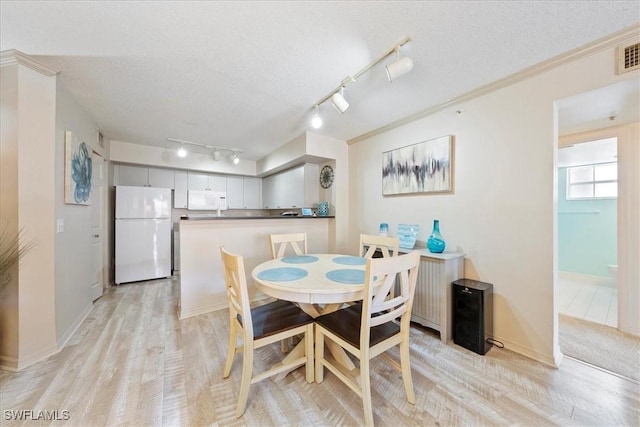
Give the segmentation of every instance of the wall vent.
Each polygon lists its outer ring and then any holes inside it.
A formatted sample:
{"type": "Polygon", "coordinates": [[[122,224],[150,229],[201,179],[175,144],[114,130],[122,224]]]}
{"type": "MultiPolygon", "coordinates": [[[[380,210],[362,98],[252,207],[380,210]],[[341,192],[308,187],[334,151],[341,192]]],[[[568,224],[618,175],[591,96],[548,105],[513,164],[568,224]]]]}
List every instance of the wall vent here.
{"type": "Polygon", "coordinates": [[[617,64],[617,74],[629,72],[640,68],[640,42],[631,45],[618,47],[617,64]]]}

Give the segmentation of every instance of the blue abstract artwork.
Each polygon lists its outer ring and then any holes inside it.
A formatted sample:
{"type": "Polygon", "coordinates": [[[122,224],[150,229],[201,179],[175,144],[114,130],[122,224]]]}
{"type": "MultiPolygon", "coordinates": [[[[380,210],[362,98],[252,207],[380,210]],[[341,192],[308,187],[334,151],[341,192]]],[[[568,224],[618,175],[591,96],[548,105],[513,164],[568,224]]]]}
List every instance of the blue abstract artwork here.
{"type": "Polygon", "coordinates": [[[384,152],[382,158],[382,191],[383,195],[429,192],[451,192],[452,152],[452,135],[447,135],[441,137],[393,150],[384,152]]]}
{"type": "Polygon", "coordinates": [[[78,141],[70,131],[65,131],[65,203],[72,204],[89,205],[91,198],[92,160],[90,149],[86,143],[78,141]]]}

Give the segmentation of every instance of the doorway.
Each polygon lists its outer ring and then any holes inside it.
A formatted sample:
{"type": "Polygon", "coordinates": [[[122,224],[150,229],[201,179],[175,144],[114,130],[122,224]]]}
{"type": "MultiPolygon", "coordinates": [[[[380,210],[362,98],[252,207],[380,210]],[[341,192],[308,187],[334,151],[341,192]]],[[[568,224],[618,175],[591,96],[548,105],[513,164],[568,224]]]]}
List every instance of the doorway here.
{"type": "Polygon", "coordinates": [[[103,292],[103,279],[104,275],[103,252],[103,240],[104,218],[103,211],[104,189],[103,181],[104,171],[104,159],[97,153],[93,151],[92,162],[91,208],[91,240],[92,262],[92,278],[90,286],[90,293],[92,301],[94,301],[102,296],[103,292]]]}

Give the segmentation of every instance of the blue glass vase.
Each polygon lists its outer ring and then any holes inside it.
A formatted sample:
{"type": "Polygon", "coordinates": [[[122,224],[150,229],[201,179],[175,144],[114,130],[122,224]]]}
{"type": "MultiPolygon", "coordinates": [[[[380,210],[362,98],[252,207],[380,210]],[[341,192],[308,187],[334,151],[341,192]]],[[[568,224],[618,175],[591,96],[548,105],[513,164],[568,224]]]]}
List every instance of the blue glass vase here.
{"type": "Polygon", "coordinates": [[[445,242],[440,232],[439,225],[439,220],[434,220],[432,232],[427,241],[427,247],[431,253],[440,253],[444,252],[445,248],[445,242]]]}

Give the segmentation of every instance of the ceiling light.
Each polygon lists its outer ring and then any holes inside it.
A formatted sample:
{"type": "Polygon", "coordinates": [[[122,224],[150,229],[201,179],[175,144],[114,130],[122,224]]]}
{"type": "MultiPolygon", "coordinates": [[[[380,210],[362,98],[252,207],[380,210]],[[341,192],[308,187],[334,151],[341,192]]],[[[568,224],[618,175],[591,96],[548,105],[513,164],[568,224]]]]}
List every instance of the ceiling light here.
{"type": "MultiPolygon", "coordinates": [[[[221,158],[221,151],[227,151],[232,152],[237,159],[237,153],[242,153],[242,150],[231,148],[218,147],[200,143],[194,142],[178,139],[171,138],[167,138],[167,140],[176,143],[180,144],[180,148],[177,152],[177,156],[184,157],[187,155],[187,151],[184,147],[187,145],[191,145],[201,147],[206,150],[213,150],[211,155],[215,161],[219,161],[221,158]]],[[[236,165],[239,161],[239,158],[235,161],[236,165]]]]}
{"type": "Polygon", "coordinates": [[[315,112],[311,120],[311,125],[314,129],[318,129],[322,127],[323,123],[322,117],[319,115],[318,111],[318,107],[317,104],[314,108],[315,112]]]}
{"type": "Polygon", "coordinates": [[[221,155],[219,150],[217,149],[219,148],[215,148],[212,154],[214,160],[216,161],[220,161],[221,155]]]}
{"type": "Polygon", "coordinates": [[[234,151],[232,155],[230,157],[231,161],[236,165],[240,162],[240,160],[235,151],[234,151]]]}
{"type": "Polygon", "coordinates": [[[388,79],[390,82],[399,77],[411,71],[413,67],[413,63],[412,59],[408,57],[404,57],[400,58],[400,45],[396,49],[397,60],[390,64],[385,67],[388,79]]]}
{"type": "MultiPolygon", "coordinates": [[[[319,105],[330,99],[335,108],[342,114],[349,108],[349,104],[344,97],[343,92],[347,85],[355,82],[363,75],[372,69],[390,56],[395,53],[397,57],[396,61],[386,67],[387,75],[390,81],[410,71],[413,67],[413,61],[407,57],[400,58],[399,51],[402,46],[411,41],[411,37],[405,37],[404,39],[352,76],[348,76],[343,79],[338,87],[337,87],[315,103],[313,107],[317,109],[319,105]]],[[[312,119],[312,126],[317,129],[322,125],[316,126],[319,122],[316,118],[317,112],[312,119]]],[[[318,114],[318,119],[321,119],[318,114]]]]}
{"type": "Polygon", "coordinates": [[[337,110],[341,113],[343,113],[349,108],[349,104],[346,100],[343,95],[343,92],[344,88],[341,88],[339,92],[334,93],[331,97],[331,99],[332,103],[337,110]]]}
{"type": "Polygon", "coordinates": [[[180,146],[180,147],[177,152],[177,155],[180,157],[186,157],[187,153],[186,148],[185,150],[184,146],[180,146]]]}

